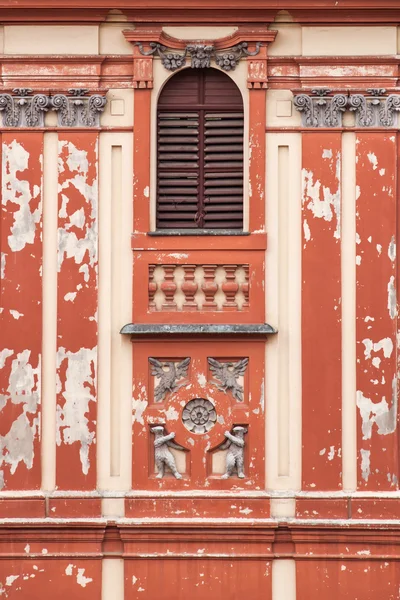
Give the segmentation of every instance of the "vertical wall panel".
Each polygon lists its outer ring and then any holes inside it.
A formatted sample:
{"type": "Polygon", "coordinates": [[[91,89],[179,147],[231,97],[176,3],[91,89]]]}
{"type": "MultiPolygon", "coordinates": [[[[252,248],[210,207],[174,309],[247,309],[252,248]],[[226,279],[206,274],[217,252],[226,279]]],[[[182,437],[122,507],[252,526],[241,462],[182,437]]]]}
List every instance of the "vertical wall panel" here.
{"type": "Polygon", "coordinates": [[[396,343],[397,310],[396,301],[396,142],[394,133],[366,133],[358,134],[356,171],[357,189],[357,258],[357,322],[356,326],[357,346],[357,396],[358,418],[358,474],[359,486],[365,489],[389,490],[398,488],[397,399],[396,343]]]}
{"type": "Polygon", "coordinates": [[[40,461],[40,413],[41,387],[40,383],[42,318],[42,291],[41,287],[42,263],[41,219],[42,215],[42,178],[41,171],[43,136],[38,133],[23,134],[3,134],[2,139],[2,205],[0,238],[1,250],[0,331],[1,344],[0,353],[0,489],[35,489],[40,487],[41,476],[40,461]]]}
{"type": "Polygon", "coordinates": [[[96,461],[95,457],[97,344],[97,266],[98,242],[97,220],[98,204],[97,175],[97,149],[98,137],[96,133],[71,133],[62,137],[59,142],[58,282],[57,371],[57,453],[56,482],[58,487],[64,489],[90,489],[96,486],[96,461]]]}
{"type": "Polygon", "coordinates": [[[340,133],[308,133],[303,135],[303,191],[302,204],[303,208],[302,297],[302,374],[303,428],[307,433],[303,438],[303,488],[321,490],[337,489],[341,487],[341,303],[340,202],[341,138],[340,133]]]}

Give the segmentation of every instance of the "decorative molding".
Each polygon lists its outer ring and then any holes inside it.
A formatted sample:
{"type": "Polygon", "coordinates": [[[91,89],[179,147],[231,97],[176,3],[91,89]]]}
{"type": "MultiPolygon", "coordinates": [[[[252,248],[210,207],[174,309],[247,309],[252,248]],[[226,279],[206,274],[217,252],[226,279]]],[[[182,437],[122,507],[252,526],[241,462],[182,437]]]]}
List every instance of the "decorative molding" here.
{"type": "Polygon", "coordinates": [[[191,358],[189,357],[178,363],[172,362],[163,362],[153,358],[149,358],[149,361],[152,366],[151,374],[160,380],[154,390],[155,402],[162,402],[168,392],[171,393],[176,391],[186,383],[177,383],[179,380],[187,377],[188,370],[191,358]]]}
{"type": "Polygon", "coordinates": [[[211,430],[214,426],[217,420],[217,414],[214,405],[209,400],[202,398],[194,398],[187,403],[183,410],[182,419],[184,426],[190,431],[196,434],[204,434],[211,430]]]}
{"type": "Polygon", "coordinates": [[[223,392],[231,392],[233,397],[239,402],[243,402],[243,385],[238,382],[239,377],[243,376],[246,370],[249,360],[247,357],[235,363],[231,362],[220,362],[213,358],[209,357],[208,360],[211,372],[217,381],[212,381],[210,382],[223,392]]]}
{"type": "Polygon", "coordinates": [[[0,94],[0,110],[2,114],[2,123],[4,127],[44,127],[44,113],[51,109],[58,112],[58,125],[69,127],[99,127],[99,117],[106,104],[106,97],[98,94],[86,96],[88,89],[72,88],[68,90],[70,95],[58,94],[51,96],[44,94],[32,94],[32,88],[13,88],[13,95],[8,93],[0,94]]]}
{"type": "Polygon", "coordinates": [[[227,479],[232,476],[235,470],[237,471],[237,476],[242,479],[245,478],[244,469],[244,447],[245,445],[244,436],[247,432],[247,428],[240,426],[236,426],[232,428],[233,434],[228,431],[225,432],[226,441],[220,446],[219,450],[228,450],[226,457],[226,470],[220,479],[227,479]]]}
{"type": "Polygon", "coordinates": [[[355,113],[355,125],[362,128],[377,127],[395,127],[398,122],[397,114],[400,110],[400,94],[391,94],[385,97],[386,90],[382,88],[371,88],[366,90],[366,94],[359,93],[346,95],[342,93],[329,96],[331,90],[327,88],[312,89],[312,95],[306,94],[299,94],[295,96],[293,102],[296,109],[301,112],[302,124],[306,127],[315,128],[322,127],[326,128],[335,127],[342,127],[342,114],[347,110],[355,113]]]}
{"type": "Polygon", "coordinates": [[[242,57],[253,56],[258,54],[261,46],[261,42],[256,42],[256,46],[254,51],[248,51],[248,42],[243,42],[224,50],[218,50],[214,45],[208,44],[187,44],[183,53],[176,52],[162,44],[157,42],[149,42],[150,50],[145,50],[141,42],[135,42],[139,49],[139,52],[144,56],[156,55],[160,57],[163,65],[167,70],[174,71],[185,66],[188,55],[191,61],[190,66],[196,69],[210,67],[212,58],[216,62],[217,66],[226,71],[234,70],[242,57]]]}
{"type": "Polygon", "coordinates": [[[13,88],[14,96],[8,93],[0,94],[0,110],[2,113],[3,126],[8,127],[42,127],[44,123],[44,112],[50,108],[50,104],[49,97],[43,94],[36,94],[31,97],[32,89],[28,88],[13,88]]]}
{"type": "Polygon", "coordinates": [[[58,124],[61,126],[67,126],[72,127],[76,126],[91,127],[99,126],[99,121],[100,113],[103,112],[107,101],[105,97],[97,94],[86,96],[89,90],[80,88],[72,88],[68,90],[70,97],[63,94],[57,94],[51,98],[51,106],[58,114],[58,124]]]}
{"type": "Polygon", "coordinates": [[[185,450],[183,448],[172,441],[175,436],[175,433],[165,434],[164,427],[165,426],[160,425],[150,428],[155,437],[154,441],[155,455],[155,462],[158,472],[156,477],[162,479],[164,476],[165,467],[168,467],[171,471],[176,479],[182,479],[182,475],[178,472],[174,457],[169,448],[173,448],[179,450],[185,450]]]}

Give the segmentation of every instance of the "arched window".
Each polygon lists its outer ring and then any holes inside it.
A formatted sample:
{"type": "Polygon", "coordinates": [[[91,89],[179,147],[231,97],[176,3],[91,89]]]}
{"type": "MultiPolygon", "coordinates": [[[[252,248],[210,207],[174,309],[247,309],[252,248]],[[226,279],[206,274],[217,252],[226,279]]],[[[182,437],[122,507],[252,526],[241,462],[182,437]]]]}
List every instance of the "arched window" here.
{"type": "Polygon", "coordinates": [[[157,229],[243,229],[243,102],[239,89],[228,75],[213,68],[196,70],[186,69],[172,76],[161,92],[158,104],[157,172],[158,176],[157,205],[157,229]]]}

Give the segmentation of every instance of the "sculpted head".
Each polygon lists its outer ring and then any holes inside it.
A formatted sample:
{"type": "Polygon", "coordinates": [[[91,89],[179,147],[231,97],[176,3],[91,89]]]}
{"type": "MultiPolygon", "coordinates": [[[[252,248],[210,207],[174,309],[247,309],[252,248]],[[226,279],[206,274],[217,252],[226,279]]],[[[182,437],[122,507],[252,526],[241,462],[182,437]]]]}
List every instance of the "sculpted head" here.
{"type": "Polygon", "coordinates": [[[155,426],[151,428],[151,430],[154,434],[156,438],[162,437],[164,434],[164,426],[158,425],[160,426],[155,426]]]}
{"type": "Polygon", "coordinates": [[[246,428],[242,426],[234,426],[232,430],[233,434],[238,437],[243,439],[244,436],[247,432],[247,428],[246,428]]]}

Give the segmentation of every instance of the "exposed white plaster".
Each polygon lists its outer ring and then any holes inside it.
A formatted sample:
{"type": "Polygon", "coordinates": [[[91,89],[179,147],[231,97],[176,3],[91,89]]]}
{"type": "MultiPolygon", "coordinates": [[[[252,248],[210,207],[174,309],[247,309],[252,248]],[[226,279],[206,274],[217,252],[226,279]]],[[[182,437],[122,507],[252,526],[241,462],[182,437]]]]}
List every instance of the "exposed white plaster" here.
{"type": "Polygon", "coordinates": [[[65,401],[63,405],[58,402],[56,415],[57,427],[57,445],[66,444],[80,443],[80,458],[82,466],[82,472],[86,475],[89,471],[90,466],[89,455],[89,446],[95,442],[95,432],[89,430],[89,421],[87,417],[90,402],[95,402],[96,398],[92,390],[96,390],[97,354],[97,349],[82,348],[75,353],[60,347],[57,353],[57,370],[59,374],[63,361],[67,362],[64,385],[62,384],[59,375],[57,375],[57,391],[61,394],[65,401]]]}
{"type": "MultiPolygon", "coordinates": [[[[322,219],[328,222],[332,221],[335,214],[336,219],[336,228],[334,234],[335,239],[340,239],[340,189],[339,184],[337,191],[333,193],[328,187],[323,186],[319,180],[314,182],[314,176],[313,172],[303,168],[303,204],[311,211],[314,218],[322,219]]],[[[336,161],[336,176],[339,183],[340,167],[340,155],[338,154],[336,161]]],[[[308,224],[311,236],[312,225],[308,224]]]]}
{"type": "Polygon", "coordinates": [[[376,156],[373,152],[371,152],[367,154],[367,156],[369,161],[373,167],[373,170],[376,170],[378,165],[378,160],[376,156]]]}
{"type": "Polygon", "coordinates": [[[361,459],[362,459],[361,463],[362,477],[367,482],[370,474],[370,451],[368,450],[362,449],[360,450],[361,454],[361,459]]]}
{"type": "MultiPolygon", "coordinates": [[[[0,409],[9,401],[13,404],[22,404],[22,411],[11,425],[10,429],[4,436],[0,436],[0,465],[9,464],[11,474],[15,473],[20,462],[24,463],[28,469],[32,468],[34,455],[34,443],[40,432],[40,420],[37,413],[40,400],[39,394],[41,369],[39,356],[38,365],[32,366],[29,361],[31,350],[24,350],[12,360],[7,391],[7,395],[0,395],[0,409]]],[[[0,367],[4,367],[7,359],[15,354],[9,349],[4,349],[0,354],[0,367]]],[[[0,470],[0,490],[4,483],[4,473],[0,470]]]]}
{"type": "Polygon", "coordinates": [[[2,252],[0,254],[0,279],[4,280],[5,276],[6,257],[6,253],[2,252]]]}
{"type": "Polygon", "coordinates": [[[143,400],[139,398],[137,399],[133,398],[132,403],[132,423],[136,422],[136,421],[141,424],[144,425],[143,414],[144,413],[146,409],[148,404],[147,400],[143,400]]]}
{"type": "Polygon", "coordinates": [[[179,416],[179,414],[175,409],[173,406],[169,406],[169,407],[165,414],[167,419],[170,420],[178,420],[179,416]]]}
{"type": "Polygon", "coordinates": [[[391,261],[394,262],[396,258],[396,243],[395,236],[392,236],[391,241],[388,248],[388,255],[391,261]]]}
{"type": "Polygon", "coordinates": [[[391,319],[394,319],[397,315],[396,297],[395,280],[394,276],[391,276],[388,285],[387,290],[388,288],[388,302],[387,306],[391,319]]]}
{"type": "Polygon", "coordinates": [[[87,584],[93,581],[93,579],[88,577],[85,577],[84,572],[85,574],[85,569],[83,568],[78,568],[77,581],[78,584],[82,587],[86,587],[87,584]]]}
{"type": "MultiPolygon", "coordinates": [[[[98,218],[98,187],[96,177],[90,186],[87,181],[89,165],[86,151],[77,149],[71,142],[60,140],[59,145],[59,153],[61,154],[64,147],[68,148],[68,155],[66,162],[70,170],[75,172],[74,176],[64,181],[59,187],[59,192],[66,190],[71,186],[80,192],[90,207],[90,221],[86,222],[83,208],[73,214],[70,218],[70,224],[66,224],[58,229],[58,268],[59,272],[65,258],[73,258],[76,264],[81,264],[87,251],[89,264],[93,267],[97,264],[98,254],[98,231],[97,226],[98,218]],[[78,238],[75,232],[69,230],[73,223],[84,230],[84,236],[78,238]]],[[[69,202],[67,197],[63,195],[63,203],[58,217],[67,218],[66,204],[69,202]]],[[[59,158],[59,173],[64,172],[63,159],[59,158]]]]}
{"type": "Polygon", "coordinates": [[[35,197],[31,192],[29,180],[19,180],[18,172],[26,171],[29,167],[29,153],[15,139],[8,145],[3,143],[3,160],[6,166],[3,169],[3,204],[6,205],[8,201],[20,207],[13,213],[14,219],[8,238],[8,244],[10,249],[14,252],[24,249],[27,244],[34,244],[36,233],[36,228],[40,226],[42,207],[41,202],[36,209],[32,211],[30,204],[31,200],[35,197]]]}
{"type": "Polygon", "coordinates": [[[370,339],[367,338],[361,341],[365,345],[364,355],[367,360],[371,358],[371,352],[378,352],[382,350],[385,358],[390,358],[392,354],[394,346],[391,338],[387,337],[380,340],[379,342],[375,343],[370,339]]]}
{"type": "Polygon", "coordinates": [[[392,383],[392,400],[390,409],[385,397],[382,398],[380,402],[375,403],[369,398],[365,397],[361,391],[357,390],[357,406],[359,409],[362,421],[362,431],[364,440],[371,439],[372,433],[372,429],[374,422],[377,426],[377,432],[381,435],[387,435],[392,433],[396,430],[397,408],[398,401],[397,398],[397,380],[394,376],[392,383]]]}

